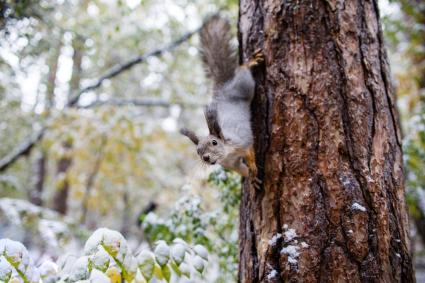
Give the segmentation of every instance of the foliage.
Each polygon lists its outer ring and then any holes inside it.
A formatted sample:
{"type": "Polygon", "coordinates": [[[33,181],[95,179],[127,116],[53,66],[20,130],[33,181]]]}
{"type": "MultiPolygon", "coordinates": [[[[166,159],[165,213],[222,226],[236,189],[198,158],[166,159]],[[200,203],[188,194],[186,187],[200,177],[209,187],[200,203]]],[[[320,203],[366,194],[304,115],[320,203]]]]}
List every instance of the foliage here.
{"type": "Polygon", "coordinates": [[[411,0],[394,0],[389,2],[401,12],[384,16],[384,25],[385,35],[390,48],[390,56],[396,79],[397,85],[398,105],[401,111],[404,132],[405,136],[403,144],[405,165],[406,169],[407,199],[409,209],[413,217],[425,217],[425,175],[424,171],[425,165],[425,65],[425,51],[424,47],[425,37],[425,5],[421,1],[411,0]]]}
{"type": "MultiPolygon", "coordinates": [[[[38,161],[41,155],[46,158],[41,197],[43,206],[51,207],[65,182],[69,188],[67,215],[75,220],[87,219],[85,224],[94,228],[95,224],[121,229],[122,218],[127,217],[132,225],[141,207],[165,190],[167,194],[162,203],[173,203],[179,196],[175,188],[184,185],[184,177],[190,174],[194,163],[188,143],[180,139],[177,131],[180,123],[192,123],[195,128],[201,128],[202,105],[209,98],[206,94],[207,84],[202,75],[197,75],[194,81],[194,74],[202,74],[202,69],[198,56],[196,36],[185,42],[171,53],[152,58],[113,79],[105,81],[101,87],[83,95],[78,106],[83,107],[98,101],[128,101],[136,99],[167,102],[170,106],[139,107],[131,104],[98,106],[85,109],[63,109],[72,87],[71,77],[80,77],[79,86],[84,87],[103,74],[112,67],[165,45],[181,35],[200,26],[204,17],[222,7],[232,11],[236,16],[237,1],[212,0],[201,3],[190,1],[103,1],[91,0],[69,1],[44,1],[28,1],[25,16],[15,18],[8,23],[8,32],[0,29],[0,35],[8,40],[0,41],[0,135],[2,139],[0,158],[4,157],[42,125],[47,125],[48,132],[30,155],[22,158],[11,168],[1,174],[0,197],[27,199],[33,192],[37,183],[38,161]],[[53,67],[50,59],[58,48],[60,53],[56,76],[52,109],[48,109],[49,74],[53,67]],[[70,167],[64,172],[59,172],[58,167],[64,158],[72,158],[70,167]],[[82,61],[80,68],[73,66],[75,52],[81,53],[82,61]],[[107,139],[106,145],[102,146],[101,139],[107,139]],[[100,165],[96,166],[100,150],[100,165]],[[123,216],[116,222],[116,214],[123,216]],[[36,16],[30,11],[41,11],[36,16]],[[70,142],[73,147],[63,147],[70,142]],[[86,210],[87,217],[81,215],[86,210]]],[[[9,14],[17,9],[16,1],[7,1],[9,14]]]]}
{"type": "Polygon", "coordinates": [[[188,197],[184,197],[178,201],[168,216],[162,218],[153,213],[142,216],[143,228],[146,236],[151,243],[160,239],[171,239],[178,237],[194,244],[201,244],[207,247],[212,255],[217,257],[220,272],[216,282],[235,282],[237,274],[238,252],[237,220],[239,216],[238,212],[240,200],[240,179],[236,174],[220,169],[210,174],[208,182],[217,188],[219,192],[217,203],[220,204],[214,212],[205,212],[202,208],[202,201],[200,198],[188,197]]]}
{"type": "Polygon", "coordinates": [[[425,217],[425,175],[424,171],[425,165],[425,112],[420,114],[415,116],[410,120],[409,133],[405,140],[404,145],[405,163],[407,171],[407,185],[408,189],[407,200],[412,215],[416,217],[425,217]]]}
{"type": "Polygon", "coordinates": [[[78,258],[67,255],[62,262],[55,263],[51,262],[44,262],[40,268],[36,268],[27,250],[21,243],[7,239],[0,239],[0,281],[5,282],[15,282],[16,278],[22,279],[24,283],[38,283],[41,277],[42,282],[81,282],[85,280],[89,282],[138,282],[148,282],[153,278],[160,280],[170,281],[172,274],[177,277],[185,276],[189,279],[192,275],[191,269],[202,275],[208,258],[208,254],[202,245],[191,246],[181,239],[175,239],[173,244],[169,246],[163,241],[158,242],[153,252],[144,249],[135,257],[123,236],[118,232],[104,228],[100,228],[93,233],[86,243],[84,250],[85,255],[78,258]]]}

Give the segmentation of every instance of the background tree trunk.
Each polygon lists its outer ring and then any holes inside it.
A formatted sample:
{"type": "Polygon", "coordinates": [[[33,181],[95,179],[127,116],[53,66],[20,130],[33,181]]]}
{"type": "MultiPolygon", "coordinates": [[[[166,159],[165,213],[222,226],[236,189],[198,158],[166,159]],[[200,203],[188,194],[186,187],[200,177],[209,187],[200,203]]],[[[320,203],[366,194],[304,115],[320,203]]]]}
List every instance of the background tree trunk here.
{"type": "MultiPolygon", "coordinates": [[[[62,47],[62,36],[61,34],[57,40],[56,47],[52,50],[47,62],[49,69],[47,77],[46,92],[44,100],[44,107],[45,111],[49,114],[54,104],[54,100],[56,85],[56,80],[60,55],[62,47]]],[[[48,159],[47,152],[40,148],[40,152],[34,165],[35,167],[35,178],[34,187],[29,193],[29,198],[30,202],[36,205],[43,206],[43,201],[42,196],[44,188],[47,171],[47,163],[48,159]]]]}
{"type": "Polygon", "coordinates": [[[239,281],[244,282],[405,282],[414,282],[411,257],[409,253],[408,223],[404,197],[404,179],[398,118],[381,31],[376,1],[324,1],[240,0],[239,36],[241,61],[246,61],[255,49],[262,48],[266,59],[265,67],[256,74],[257,90],[253,106],[253,121],[256,140],[255,144],[260,177],[263,181],[263,190],[254,190],[246,181],[243,186],[240,221],[240,252],[239,281]]]}
{"type": "MultiPolygon", "coordinates": [[[[72,163],[71,157],[67,154],[58,161],[57,168],[57,175],[63,176],[63,180],[59,184],[56,190],[53,201],[53,209],[58,212],[65,215],[67,211],[67,204],[70,186],[67,175],[72,163]]],[[[68,99],[70,99],[75,92],[79,90],[80,86],[81,77],[82,69],[82,61],[84,46],[84,39],[78,35],[74,35],[75,37],[72,42],[73,54],[73,58],[72,75],[69,84],[69,88],[68,99]]],[[[65,142],[63,146],[66,152],[70,152],[72,149],[72,140],[70,140],[65,142]]]]}

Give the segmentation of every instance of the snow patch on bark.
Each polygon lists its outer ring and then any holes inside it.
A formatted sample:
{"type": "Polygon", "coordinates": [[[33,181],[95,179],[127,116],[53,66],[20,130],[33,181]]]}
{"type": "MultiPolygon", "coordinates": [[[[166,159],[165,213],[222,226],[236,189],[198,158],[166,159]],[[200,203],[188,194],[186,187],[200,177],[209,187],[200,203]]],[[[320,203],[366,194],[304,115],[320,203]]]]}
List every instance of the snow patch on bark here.
{"type": "Polygon", "coordinates": [[[282,234],[278,233],[276,234],[270,239],[268,243],[270,243],[268,244],[272,246],[276,245],[277,241],[282,238],[282,234]]]}
{"type": "Polygon", "coordinates": [[[366,212],[366,208],[358,203],[356,202],[352,204],[351,208],[354,210],[359,210],[363,212],[366,212]]]}
{"type": "Polygon", "coordinates": [[[288,262],[292,264],[296,264],[298,262],[299,252],[299,247],[294,245],[290,245],[281,249],[281,254],[286,254],[288,257],[288,262]]]}
{"type": "Polygon", "coordinates": [[[292,240],[297,237],[297,235],[295,229],[288,229],[288,230],[284,232],[284,238],[286,242],[288,242],[292,240]]]}
{"type": "Polygon", "coordinates": [[[273,268],[270,272],[270,273],[267,274],[267,279],[270,280],[276,277],[277,275],[277,271],[274,269],[273,268]]]}

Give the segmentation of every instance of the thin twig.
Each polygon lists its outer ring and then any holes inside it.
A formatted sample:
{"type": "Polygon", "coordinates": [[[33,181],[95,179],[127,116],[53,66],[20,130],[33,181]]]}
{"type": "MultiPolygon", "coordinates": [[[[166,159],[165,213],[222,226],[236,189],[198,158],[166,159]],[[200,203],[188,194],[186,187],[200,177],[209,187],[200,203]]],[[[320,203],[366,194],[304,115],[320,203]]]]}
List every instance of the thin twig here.
{"type": "Polygon", "coordinates": [[[202,107],[206,104],[199,103],[177,102],[172,102],[164,100],[150,99],[110,99],[106,100],[98,100],[84,106],[78,106],[78,108],[82,108],[87,109],[106,105],[117,106],[133,106],[156,107],[161,107],[168,108],[175,105],[180,106],[184,108],[195,108],[202,107]]]}

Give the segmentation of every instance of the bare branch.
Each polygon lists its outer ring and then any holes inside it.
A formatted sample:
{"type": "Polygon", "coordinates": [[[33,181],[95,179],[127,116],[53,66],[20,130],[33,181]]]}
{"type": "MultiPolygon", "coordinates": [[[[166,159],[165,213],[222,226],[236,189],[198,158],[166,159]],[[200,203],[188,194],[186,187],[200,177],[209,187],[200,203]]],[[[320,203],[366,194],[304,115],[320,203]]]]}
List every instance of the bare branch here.
{"type": "Polygon", "coordinates": [[[180,45],[188,40],[195,34],[199,32],[205,24],[193,31],[187,33],[182,36],[178,39],[162,48],[137,57],[123,64],[117,65],[113,67],[102,76],[93,83],[85,87],[79,91],[72,97],[70,99],[67,104],[68,107],[73,106],[77,103],[81,95],[84,93],[100,87],[105,80],[112,78],[127,70],[131,69],[135,65],[143,62],[147,59],[151,57],[156,57],[160,56],[165,53],[172,51],[180,45]]]}
{"type": "Polygon", "coordinates": [[[42,139],[43,136],[46,129],[47,128],[43,128],[37,132],[26,140],[25,140],[19,145],[11,152],[3,158],[0,161],[0,172],[4,171],[5,170],[12,164],[21,156],[29,154],[35,144],[42,139]]]}
{"type": "Polygon", "coordinates": [[[197,103],[177,102],[172,102],[163,100],[153,99],[109,99],[107,100],[97,100],[90,104],[83,106],[79,106],[77,107],[86,109],[96,107],[107,105],[118,106],[134,106],[155,107],[159,107],[168,108],[175,105],[180,106],[186,108],[193,108],[202,107],[206,104],[197,103]]]}
{"type": "MultiPolygon", "coordinates": [[[[81,89],[74,95],[70,98],[66,106],[69,107],[75,107],[77,104],[81,95],[92,90],[99,88],[105,80],[110,79],[120,74],[125,71],[130,69],[137,64],[141,63],[152,57],[157,57],[167,52],[173,51],[177,47],[191,38],[195,34],[199,32],[202,28],[210,19],[209,16],[199,28],[185,34],[176,40],[161,48],[140,56],[121,64],[114,66],[103,75],[87,86],[81,89]]],[[[47,128],[45,127],[39,131],[24,141],[14,149],[11,153],[0,159],[0,172],[3,172],[21,156],[29,154],[36,143],[41,140],[47,128]]]]}

